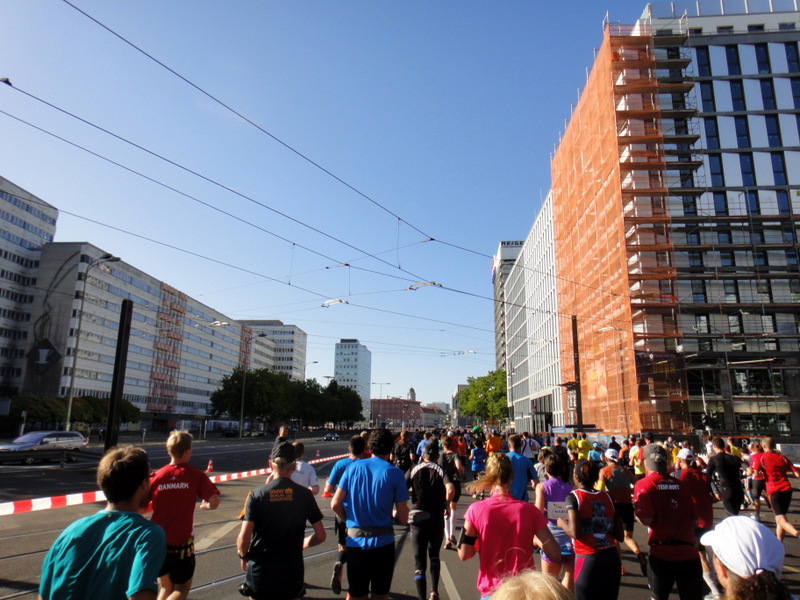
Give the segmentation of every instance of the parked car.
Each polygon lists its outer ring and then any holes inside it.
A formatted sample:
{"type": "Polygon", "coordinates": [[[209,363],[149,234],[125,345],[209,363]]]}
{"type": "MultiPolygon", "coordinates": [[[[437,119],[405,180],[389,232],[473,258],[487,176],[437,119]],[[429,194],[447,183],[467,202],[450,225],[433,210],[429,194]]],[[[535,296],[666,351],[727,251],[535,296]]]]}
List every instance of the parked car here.
{"type": "Polygon", "coordinates": [[[339,441],[339,434],[334,432],[329,432],[323,437],[323,441],[339,441]]]}
{"type": "MultiPolygon", "coordinates": [[[[8,443],[0,444],[0,463],[4,460],[14,460],[11,456],[2,454],[8,452],[23,451],[64,450],[79,451],[87,445],[87,439],[78,431],[45,431],[43,432],[31,432],[23,435],[8,443]]],[[[35,460],[29,457],[25,460],[25,464],[32,464],[35,460]]],[[[69,460],[75,460],[71,456],[69,460]]]]}

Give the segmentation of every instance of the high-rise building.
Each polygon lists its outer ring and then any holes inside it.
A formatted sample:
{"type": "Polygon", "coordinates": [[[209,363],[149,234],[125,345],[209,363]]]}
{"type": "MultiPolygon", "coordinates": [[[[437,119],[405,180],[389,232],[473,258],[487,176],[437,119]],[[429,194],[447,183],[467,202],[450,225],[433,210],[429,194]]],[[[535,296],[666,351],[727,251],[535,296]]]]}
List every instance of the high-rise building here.
{"type": "Polygon", "coordinates": [[[493,259],[491,271],[491,277],[494,295],[496,368],[501,369],[506,368],[506,324],[507,320],[505,296],[505,286],[508,275],[523,245],[523,241],[502,241],[493,259]]]}
{"type": "MultiPolygon", "coordinates": [[[[54,239],[58,213],[57,209],[0,176],[0,396],[18,394],[21,388],[22,374],[28,350],[28,331],[31,324],[31,312],[34,290],[37,285],[37,274],[41,247],[54,239]]],[[[49,356],[50,349],[42,348],[42,356],[49,356]]],[[[30,359],[34,362],[41,360],[38,354],[30,359]]]]}
{"type": "MultiPolygon", "coordinates": [[[[779,432],[800,424],[800,274],[798,267],[798,226],[800,167],[800,56],[798,49],[800,12],[794,2],[715,2],[660,2],[647,5],[639,22],[629,25],[607,24],[588,79],[552,160],[551,169],[561,390],[565,424],[592,424],[609,431],[690,431],[708,424],[728,433],[779,432]]],[[[532,287],[513,301],[517,305],[534,294],[532,287]]]]}
{"type": "Polygon", "coordinates": [[[334,378],[340,386],[348,387],[356,391],[361,398],[363,422],[368,422],[370,415],[371,352],[356,339],[342,339],[335,345],[334,378]]]}
{"type": "Polygon", "coordinates": [[[549,431],[551,426],[565,426],[565,412],[562,403],[559,332],[552,202],[552,196],[548,194],[527,238],[520,249],[512,268],[508,269],[504,288],[505,336],[507,389],[510,420],[514,422],[517,431],[542,432],[549,431]]]}
{"type": "Polygon", "coordinates": [[[275,345],[275,357],[273,370],[286,373],[291,380],[301,381],[305,380],[307,341],[307,334],[296,325],[286,324],[278,320],[238,320],[239,324],[265,334],[275,345]]]}

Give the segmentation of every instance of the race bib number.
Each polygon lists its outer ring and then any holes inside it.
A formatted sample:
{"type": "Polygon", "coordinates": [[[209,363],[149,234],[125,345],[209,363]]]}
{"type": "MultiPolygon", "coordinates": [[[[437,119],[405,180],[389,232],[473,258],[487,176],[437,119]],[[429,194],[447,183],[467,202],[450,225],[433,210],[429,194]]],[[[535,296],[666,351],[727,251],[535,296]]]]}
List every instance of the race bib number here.
{"type": "Polygon", "coordinates": [[[560,518],[566,519],[567,515],[566,502],[547,502],[547,518],[554,520],[560,518]]]}

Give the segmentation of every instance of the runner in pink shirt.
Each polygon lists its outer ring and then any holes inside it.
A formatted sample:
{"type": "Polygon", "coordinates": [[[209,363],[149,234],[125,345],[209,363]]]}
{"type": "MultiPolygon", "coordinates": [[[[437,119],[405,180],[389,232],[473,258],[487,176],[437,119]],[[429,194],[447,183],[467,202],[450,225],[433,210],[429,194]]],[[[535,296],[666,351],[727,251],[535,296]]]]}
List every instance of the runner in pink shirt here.
{"type": "Polygon", "coordinates": [[[527,569],[535,569],[534,556],[534,538],[538,539],[540,545],[550,561],[556,563],[562,561],[560,548],[549,529],[547,520],[533,504],[514,499],[510,494],[510,488],[513,477],[513,470],[510,459],[502,453],[496,453],[487,460],[486,469],[482,477],[467,486],[475,491],[490,491],[490,498],[473,504],[467,510],[458,549],[459,557],[464,562],[479,553],[480,563],[477,586],[482,599],[489,598],[500,584],[502,579],[527,569]]]}

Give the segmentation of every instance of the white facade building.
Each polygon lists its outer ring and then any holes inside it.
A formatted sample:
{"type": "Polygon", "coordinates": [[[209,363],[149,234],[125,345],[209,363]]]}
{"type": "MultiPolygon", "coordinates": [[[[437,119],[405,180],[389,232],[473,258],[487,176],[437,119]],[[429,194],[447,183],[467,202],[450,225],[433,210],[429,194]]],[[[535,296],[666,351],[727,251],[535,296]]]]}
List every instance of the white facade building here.
{"type": "MultiPolygon", "coordinates": [[[[0,176],[0,396],[18,394],[21,388],[22,374],[26,357],[34,289],[37,284],[37,275],[41,245],[53,241],[58,213],[57,209],[0,176]]],[[[41,348],[48,355],[53,349],[41,348]]],[[[39,361],[38,354],[30,360],[39,361]]]]}
{"type": "Polygon", "coordinates": [[[251,328],[259,333],[264,333],[275,345],[275,358],[272,370],[286,373],[291,380],[301,381],[305,380],[305,376],[307,361],[307,333],[295,325],[286,324],[278,320],[239,320],[238,324],[251,328]]]}
{"type": "Polygon", "coordinates": [[[362,415],[364,423],[369,419],[370,409],[371,357],[371,352],[364,345],[359,343],[357,339],[342,339],[335,345],[334,378],[340,386],[352,388],[359,394],[362,404],[362,415]]]}
{"type": "Polygon", "coordinates": [[[504,287],[505,339],[507,386],[510,415],[518,432],[547,432],[553,426],[564,425],[564,412],[561,400],[557,293],[556,288],[555,248],[553,230],[552,196],[548,193],[526,240],[519,249],[517,259],[507,270],[504,287]]]}

